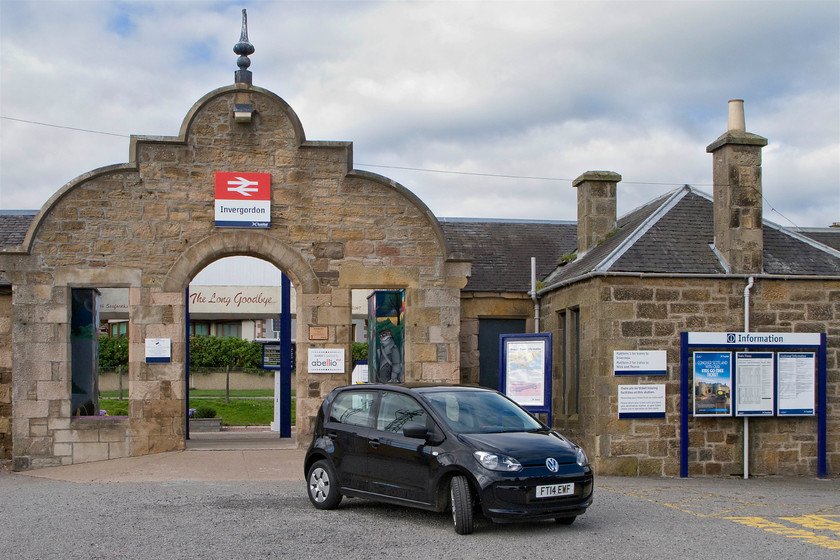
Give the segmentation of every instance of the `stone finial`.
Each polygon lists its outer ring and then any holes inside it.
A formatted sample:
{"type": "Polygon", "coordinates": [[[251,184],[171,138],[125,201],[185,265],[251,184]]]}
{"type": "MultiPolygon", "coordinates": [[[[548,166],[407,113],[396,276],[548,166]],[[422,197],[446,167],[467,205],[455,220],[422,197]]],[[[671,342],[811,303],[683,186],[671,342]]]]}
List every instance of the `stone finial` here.
{"type": "Polygon", "coordinates": [[[248,69],[251,63],[248,55],[255,53],[255,47],[249,42],[247,30],[247,14],[245,8],[242,11],[242,27],[239,42],[234,45],[233,52],[239,56],[237,63],[239,70],[235,72],[235,84],[241,84],[252,85],[252,74],[248,69]]]}

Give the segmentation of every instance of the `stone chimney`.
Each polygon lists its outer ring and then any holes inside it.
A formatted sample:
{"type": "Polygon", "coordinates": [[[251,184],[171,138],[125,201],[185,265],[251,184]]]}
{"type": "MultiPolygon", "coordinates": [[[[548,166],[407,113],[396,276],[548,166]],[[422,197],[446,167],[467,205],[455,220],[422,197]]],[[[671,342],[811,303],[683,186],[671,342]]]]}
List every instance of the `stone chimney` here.
{"type": "Polygon", "coordinates": [[[617,184],[623,178],[619,174],[608,171],[588,171],[581,175],[573,181],[573,187],[577,188],[577,252],[579,257],[584,254],[604,240],[609,232],[616,228],[616,194],[617,184]]]}
{"type": "Polygon", "coordinates": [[[746,132],[743,104],[743,100],[730,100],[729,105],[728,131],[707,147],[707,152],[713,154],[714,216],[714,239],[715,247],[728,264],[733,274],[757,274],[762,272],[763,266],[761,149],[769,143],[766,138],[746,132]]]}

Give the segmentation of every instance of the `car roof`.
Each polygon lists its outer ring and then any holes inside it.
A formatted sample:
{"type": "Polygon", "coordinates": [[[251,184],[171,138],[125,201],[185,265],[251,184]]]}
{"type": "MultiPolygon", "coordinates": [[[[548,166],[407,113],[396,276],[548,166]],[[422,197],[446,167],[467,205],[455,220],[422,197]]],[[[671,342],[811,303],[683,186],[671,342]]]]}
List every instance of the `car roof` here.
{"type": "Polygon", "coordinates": [[[403,383],[399,384],[357,384],[338,388],[338,390],[369,390],[373,389],[380,390],[399,390],[402,392],[411,392],[422,393],[442,391],[471,391],[494,392],[494,390],[474,385],[435,384],[411,383],[403,383]]]}

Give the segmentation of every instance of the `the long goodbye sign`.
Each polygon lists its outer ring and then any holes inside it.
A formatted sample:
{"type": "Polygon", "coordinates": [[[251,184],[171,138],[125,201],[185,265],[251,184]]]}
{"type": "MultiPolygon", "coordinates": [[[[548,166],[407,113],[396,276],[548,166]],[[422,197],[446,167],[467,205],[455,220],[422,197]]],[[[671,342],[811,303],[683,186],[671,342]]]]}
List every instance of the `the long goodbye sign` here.
{"type": "Polygon", "coordinates": [[[215,227],[252,228],[270,228],[271,184],[271,175],[266,173],[215,172],[215,227]]]}

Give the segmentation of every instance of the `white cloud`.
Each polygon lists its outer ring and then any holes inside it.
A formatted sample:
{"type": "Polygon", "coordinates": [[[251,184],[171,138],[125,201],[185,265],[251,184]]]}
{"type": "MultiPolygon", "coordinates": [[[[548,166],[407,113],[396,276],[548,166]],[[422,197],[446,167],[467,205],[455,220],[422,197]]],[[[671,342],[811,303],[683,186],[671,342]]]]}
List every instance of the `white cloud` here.
{"type": "MultiPolygon", "coordinates": [[[[490,174],[550,177],[565,181],[544,181],[367,168],[398,181],[416,193],[439,216],[574,219],[575,192],[569,181],[590,168],[620,172],[619,212],[629,210],[682,183],[701,185],[711,183],[711,158],[704,149],[724,131],[728,99],[745,98],[748,130],[766,137],[763,190],[773,207],[799,225],[826,225],[840,218],[840,83],[840,6],[832,2],[761,2],[669,2],[247,2],[254,83],[278,93],[299,115],[309,140],[352,140],[357,163],[490,174]]],[[[176,135],[189,108],[208,91],[232,82],[237,60],[231,49],[238,38],[242,2],[57,2],[0,0],[0,113],[7,117],[121,134],[176,135]]],[[[67,181],[96,167],[128,160],[128,139],[1,120],[0,131],[0,208],[38,208],[67,181]]],[[[785,222],[765,207],[767,218],[785,222]]]]}

